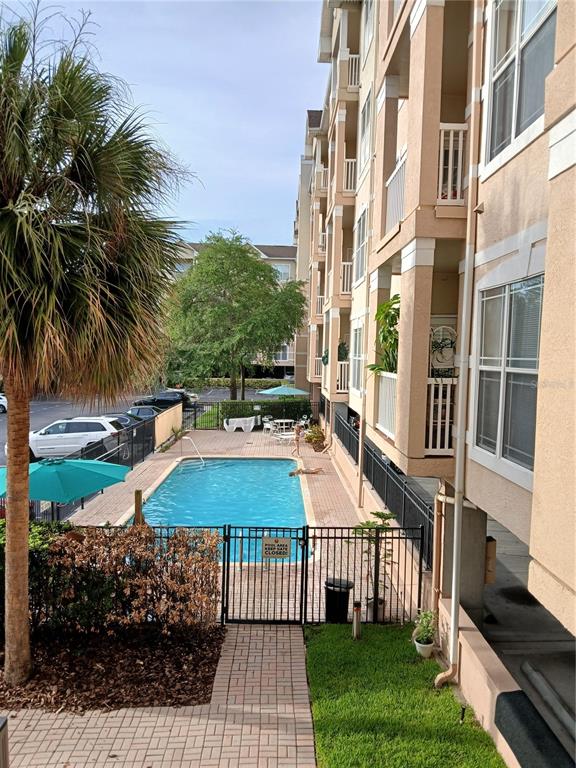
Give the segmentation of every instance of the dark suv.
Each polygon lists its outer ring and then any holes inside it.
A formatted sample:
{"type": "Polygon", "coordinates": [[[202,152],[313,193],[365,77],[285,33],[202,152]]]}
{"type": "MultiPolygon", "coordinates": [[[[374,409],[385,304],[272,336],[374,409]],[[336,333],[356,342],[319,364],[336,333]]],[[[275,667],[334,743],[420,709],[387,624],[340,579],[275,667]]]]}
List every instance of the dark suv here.
{"type": "Polygon", "coordinates": [[[134,406],[153,406],[162,409],[167,409],[182,402],[183,410],[196,410],[196,402],[192,400],[186,392],[174,390],[166,390],[138,400],[134,402],[134,406]]]}

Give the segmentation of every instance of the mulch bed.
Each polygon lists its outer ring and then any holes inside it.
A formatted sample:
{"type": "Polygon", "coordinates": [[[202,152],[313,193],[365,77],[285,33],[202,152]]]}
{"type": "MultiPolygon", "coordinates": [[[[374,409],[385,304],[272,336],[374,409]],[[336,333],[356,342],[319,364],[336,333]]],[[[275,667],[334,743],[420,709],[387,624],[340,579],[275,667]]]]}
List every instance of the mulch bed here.
{"type": "MultiPolygon", "coordinates": [[[[108,710],[128,707],[181,706],[209,703],[225,630],[219,626],[198,633],[189,632],[176,635],[137,631],[119,636],[57,636],[53,634],[35,639],[33,643],[33,674],[26,684],[12,688],[7,687],[0,670],[0,710],[13,710],[30,708],[81,713],[91,710],[108,710]]],[[[0,658],[3,667],[3,651],[0,658]]]]}

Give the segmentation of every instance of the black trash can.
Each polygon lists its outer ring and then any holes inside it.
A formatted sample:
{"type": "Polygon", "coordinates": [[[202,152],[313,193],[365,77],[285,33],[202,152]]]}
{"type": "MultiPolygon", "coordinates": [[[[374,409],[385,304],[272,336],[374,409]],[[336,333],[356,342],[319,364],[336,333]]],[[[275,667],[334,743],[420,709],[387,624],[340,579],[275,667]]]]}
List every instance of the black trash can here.
{"type": "Polygon", "coordinates": [[[354,582],[343,579],[334,578],[330,578],[325,581],[326,623],[347,623],[348,619],[348,609],[350,592],[354,586],[354,582]]]}

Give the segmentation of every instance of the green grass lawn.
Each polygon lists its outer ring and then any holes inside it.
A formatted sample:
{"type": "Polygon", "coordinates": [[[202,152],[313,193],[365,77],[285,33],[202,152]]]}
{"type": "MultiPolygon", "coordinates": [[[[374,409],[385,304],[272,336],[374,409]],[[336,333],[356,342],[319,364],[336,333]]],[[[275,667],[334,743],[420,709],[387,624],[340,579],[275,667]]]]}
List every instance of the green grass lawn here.
{"type": "Polygon", "coordinates": [[[432,683],[440,668],[436,662],[419,658],[410,640],[412,627],[363,626],[362,640],[351,640],[351,625],[326,625],[306,628],[307,654],[307,670],[311,694],[318,765],[322,768],[501,768],[505,765],[491,740],[474,719],[471,710],[467,709],[464,725],[459,723],[461,707],[449,687],[436,692],[432,683]]]}

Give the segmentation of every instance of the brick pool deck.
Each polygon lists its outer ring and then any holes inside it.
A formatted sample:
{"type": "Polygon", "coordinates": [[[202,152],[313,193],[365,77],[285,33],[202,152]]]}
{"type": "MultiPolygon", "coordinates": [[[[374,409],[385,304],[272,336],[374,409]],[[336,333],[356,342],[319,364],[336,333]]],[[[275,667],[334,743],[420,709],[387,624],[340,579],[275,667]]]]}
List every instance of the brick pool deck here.
{"type": "MultiPolygon", "coordinates": [[[[100,525],[105,523],[116,524],[132,506],[136,488],[145,491],[160,479],[178,457],[196,458],[197,454],[190,442],[185,439],[180,441],[167,452],[155,455],[137,467],[128,474],[126,481],[110,488],[87,504],[84,510],[78,511],[72,518],[73,522],[80,525],[100,525]]],[[[301,458],[305,468],[322,467],[322,474],[303,476],[303,486],[305,493],[309,493],[315,523],[320,526],[353,526],[366,517],[363,513],[359,513],[351,497],[342,482],[329,455],[317,453],[307,444],[301,441],[301,458]]],[[[292,446],[281,444],[266,433],[260,432],[245,433],[241,432],[230,433],[217,430],[201,430],[190,433],[202,457],[218,456],[227,457],[291,458],[292,446]]]]}
{"type": "MultiPolygon", "coordinates": [[[[10,768],[211,768],[313,768],[315,764],[313,732],[305,668],[305,650],[302,629],[296,626],[229,625],[209,705],[177,708],[159,707],[88,713],[83,716],[26,709],[9,716],[10,768]]],[[[182,440],[166,453],[158,454],[129,472],[126,482],[106,490],[73,516],[73,523],[87,525],[116,524],[132,506],[135,489],[145,490],[158,481],[179,456],[197,456],[191,442],[182,440]]],[[[302,441],[301,456],[304,468],[322,467],[322,474],[304,476],[303,485],[316,526],[353,526],[366,516],[358,511],[328,454],[318,454],[302,441]]],[[[291,458],[291,446],[281,444],[262,432],[251,433],[211,431],[199,431],[191,434],[202,456],[291,458]]]]}

